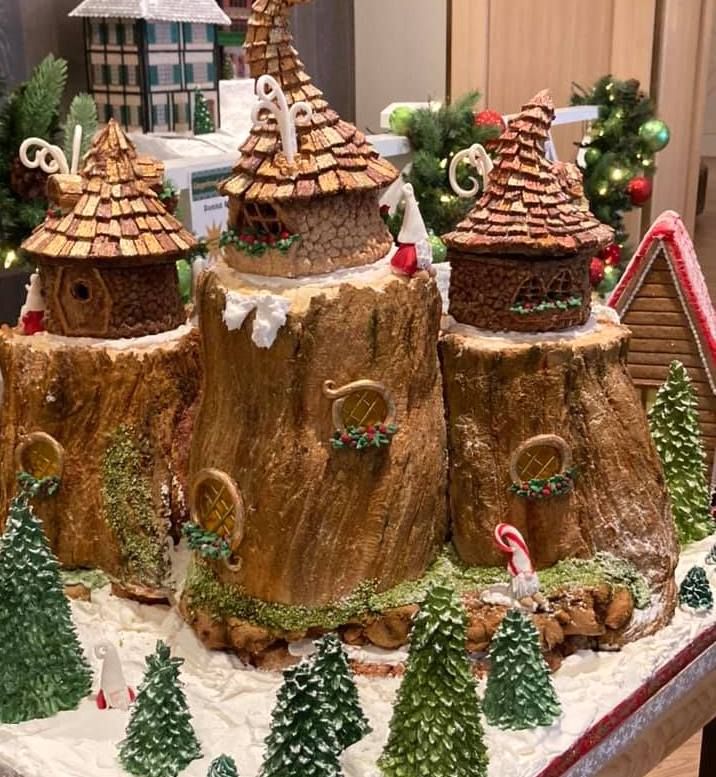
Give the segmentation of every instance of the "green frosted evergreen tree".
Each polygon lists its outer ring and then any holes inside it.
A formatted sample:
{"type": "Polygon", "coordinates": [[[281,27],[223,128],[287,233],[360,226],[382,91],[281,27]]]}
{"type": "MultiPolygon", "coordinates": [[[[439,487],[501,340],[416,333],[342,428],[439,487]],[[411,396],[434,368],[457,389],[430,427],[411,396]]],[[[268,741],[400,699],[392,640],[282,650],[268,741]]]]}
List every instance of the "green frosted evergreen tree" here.
{"type": "Polygon", "coordinates": [[[713,521],[709,512],[710,496],[706,473],[706,456],[700,433],[695,392],[689,376],[682,362],[675,361],[671,363],[666,381],[659,389],[653,406],[649,412],[649,419],[652,435],[663,466],[679,540],[682,544],[704,538],[713,531],[713,521]]]}
{"type": "Polygon", "coordinates": [[[223,754],[211,762],[207,776],[208,777],[238,777],[238,771],[234,759],[229,756],[223,754]]]}
{"type": "Polygon", "coordinates": [[[175,777],[194,760],[201,757],[201,749],[192,726],[190,714],[179,676],[179,671],[184,659],[171,656],[169,646],[158,640],[155,652],[146,658],[147,668],[130,716],[125,739],[119,744],[119,760],[126,772],[139,777],[175,777]]]}
{"type": "Polygon", "coordinates": [[[324,701],[323,684],[311,662],[303,662],[284,671],[284,682],[278,693],[277,703],[272,714],[271,730],[266,740],[266,751],[259,777],[339,777],[341,770],[339,760],[341,746],[336,735],[329,707],[324,701]]]}
{"type": "Polygon", "coordinates": [[[193,130],[195,135],[211,133],[215,131],[214,121],[203,94],[198,88],[194,93],[194,101],[193,130]]]}
{"type": "Polygon", "coordinates": [[[70,605],[64,593],[58,562],[52,552],[40,521],[33,512],[29,498],[39,491],[27,480],[20,492],[11,502],[5,531],[0,540],[0,643],[2,647],[2,662],[0,668],[0,723],[15,723],[52,716],[59,711],[75,709],[91,689],[92,676],[81,647],[71,617],[70,605]]]}
{"type": "Polygon", "coordinates": [[[539,634],[530,618],[515,607],[507,612],[491,643],[489,656],[490,666],[483,706],[486,718],[490,724],[503,729],[521,730],[551,725],[560,714],[560,704],[553,686],[548,667],[542,655],[539,634]]]}
{"type": "Polygon", "coordinates": [[[694,566],[688,572],[679,589],[679,602],[682,607],[698,611],[706,611],[713,609],[713,595],[711,589],[705,570],[699,566],[694,566]]]}
{"type": "Polygon", "coordinates": [[[716,565],[716,543],[711,548],[707,555],[705,560],[706,564],[712,565],[716,565]]]}
{"type": "Polygon", "coordinates": [[[429,592],[419,612],[414,619],[405,674],[399,690],[390,725],[389,739],[378,763],[384,777],[485,777],[488,762],[475,683],[465,645],[467,616],[456,593],[444,585],[435,585],[429,592]]]}
{"type": "Polygon", "coordinates": [[[369,724],[360,706],[358,693],[346,655],[341,642],[337,635],[332,633],[326,635],[316,642],[317,652],[314,662],[314,670],[318,675],[322,683],[324,700],[329,709],[330,715],[340,746],[344,749],[359,741],[371,731],[369,724]]]}

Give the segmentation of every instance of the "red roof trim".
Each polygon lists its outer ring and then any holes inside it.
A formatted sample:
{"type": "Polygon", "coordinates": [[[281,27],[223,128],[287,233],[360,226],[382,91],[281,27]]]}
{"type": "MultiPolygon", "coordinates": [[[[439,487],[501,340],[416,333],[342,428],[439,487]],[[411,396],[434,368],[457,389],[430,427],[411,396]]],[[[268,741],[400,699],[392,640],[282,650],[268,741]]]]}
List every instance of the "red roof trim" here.
{"type": "Polygon", "coordinates": [[[616,310],[622,318],[642,285],[657,250],[661,247],[677,284],[677,290],[695,334],[701,346],[699,350],[713,389],[716,384],[716,313],[690,236],[680,216],[673,211],[666,211],[657,218],[644,237],[621,279],[609,297],[607,304],[616,310]]]}

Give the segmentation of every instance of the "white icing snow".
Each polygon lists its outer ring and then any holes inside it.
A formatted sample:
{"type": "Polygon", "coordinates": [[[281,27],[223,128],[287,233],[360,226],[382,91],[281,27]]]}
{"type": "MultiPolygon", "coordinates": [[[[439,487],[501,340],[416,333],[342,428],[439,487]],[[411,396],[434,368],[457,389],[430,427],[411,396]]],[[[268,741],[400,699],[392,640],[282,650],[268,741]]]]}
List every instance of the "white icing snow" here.
{"type": "Polygon", "coordinates": [[[192,328],[192,323],[185,323],[174,329],[154,335],[132,338],[108,339],[84,337],[69,337],[43,332],[38,333],[32,336],[31,343],[33,347],[38,345],[99,348],[110,351],[138,351],[155,346],[175,343],[191,332],[192,328]]]}
{"type": "MultiPolygon", "coordinates": [[[[185,659],[182,675],[188,700],[205,757],[182,772],[182,777],[204,777],[211,759],[224,752],[235,757],[241,777],[254,777],[258,774],[280,676],[244,667],[234,655],[207,651],[175,611],[167,607],[150,607],[112,597],[107,588],[93,592],[93,602],[72,602],[74,620],[93,669],[98,672],[100,666],[91,649],[102,638],[117,645],[127,681],[136,689],[143,675],[145,656],[153,650],[157,639],[165,639],[175,654],[185,659]]],[[[489,777],[533,777],[558,755],[570,747],[599,718],[619,704],[692,639],[716,622],[716,612],[697,616],[678,611],[672,623],[657,634],[626,646],[621,652],[581,652],[566,659],[554,677],[564,714],[553,726],[534,731],[506,732],[486,726],[486,736],[490,752],[489,777]]],[[[116,745],[123,737],[129,713],[118,710],[98,711],[93,698],[87,698],[77,711],[63,712],[50,719],[0,727],[0,762],[28,777],[125,777],[116,760],[116,745]]],[[[343,755],[344,777],[373,777],[377,775],[376,762],[385,741],[399,679],[357,677],[361,700],[374,731],[343,755]]],[[[713,537],[685,549],[676,574],[679,581],[693,564],[701,562],[713,542],[713,537]]],[[[377,664],[405,658],[405,651],[384,651],[369,647],[349,649],[352,655],[377,664]]],[[[175,575],[181,576],[189,553],[177,553],[175,575]]],[[[716,567],[707,568],[712,583],[716,582],[716,567]]],[[[301,643],[295,651],[306,652],[309,646],[301,643]]],[[[95,676],[95,692],[100,680],[95,676]]]]}
{"type": "Polygon", "coordinates": [[[291,306],[291,301],[284,297],[266,292],[250,295],[246,295],[233,291],[227,291],[223,319],[226,326],[229,331],[240,329],[248,315],[255,310],[255,314],[252,333],[252,340],[257,347],[268,349],[273,345],[279,330],[286,323],[288,312],[291,306]]]}

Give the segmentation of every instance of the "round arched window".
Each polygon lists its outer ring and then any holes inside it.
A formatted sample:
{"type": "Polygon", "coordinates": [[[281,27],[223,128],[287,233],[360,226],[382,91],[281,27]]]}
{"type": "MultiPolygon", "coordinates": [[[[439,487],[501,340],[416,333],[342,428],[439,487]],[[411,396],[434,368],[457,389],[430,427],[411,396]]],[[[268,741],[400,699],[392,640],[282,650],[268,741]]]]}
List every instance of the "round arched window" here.
{"type": "Polygon", "coordinates": [[[191,511],[193,520],[204,530],[216,535],[226,542],[232,554],[227,560],[227,565],[235,570],[241,567],[236,555],[244,536],[245,524],[245,514],[243,501],[235,481],[225,472],[214,469],[204,469],[199,472],[195,478],[191,494],[191,511]]]}
{"type": "Polygon", "coordinates": [[[64,464],[64,450],[61,444],[50,435],[39,431],[30,434],[23,438],[16,448],[16,462],[19,470],[28,474],[37,480],[51,477],[60,479],[62,475],[64,464]]]}
{"type": "Polygon", "coordinates": [[[513,454],[510,469],[512,484],[511,490],[518,495],[533,498],[540,498],[568,493],[572,489],[574,476],[571,450],[564,439],[556,435],[540,435],[529,439],[520,445],[513,454]]]}
{"type": "Polygon", "coordinates": [[[397,432],[395,403],[385,386],[377,382],[369,380],[359,380],[336,389],[334,381],[325,381],[323,388],[324,395],[333,400],[332,411],[332,419],[335,432],[331,442],[332,446],[337,449],[350,448],[359,450],[384,447],[390,444],[392,438],[397,432]]]}

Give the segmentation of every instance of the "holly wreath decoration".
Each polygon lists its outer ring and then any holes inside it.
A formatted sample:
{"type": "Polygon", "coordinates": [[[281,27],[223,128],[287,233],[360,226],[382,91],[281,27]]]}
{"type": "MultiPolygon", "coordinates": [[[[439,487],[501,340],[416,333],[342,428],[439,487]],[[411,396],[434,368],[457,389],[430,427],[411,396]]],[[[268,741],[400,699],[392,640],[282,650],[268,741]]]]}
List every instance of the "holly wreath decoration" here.
{"type": "Polygon", "coordinates": [[[625,229],[624,214],[647,203],[652,195],[652,180],[655,170],[655,155],[666,147],[670,138],[669,126],[656,117],[653,101],[640,89],[639,81],[635,79],[620,80],[606,74],[590,90],[574,84],[571,105],[599,105],[599,118],[594,121],[582,142],[578,159],[584,175],[584,186],[591,210],[600,221],[613,227],[615,231],[615,242],[592,260],[590,267],[590,279],[593,287],[606,294],[614,288],[630,255],[626,247],[629,237],[625,229]]]}

